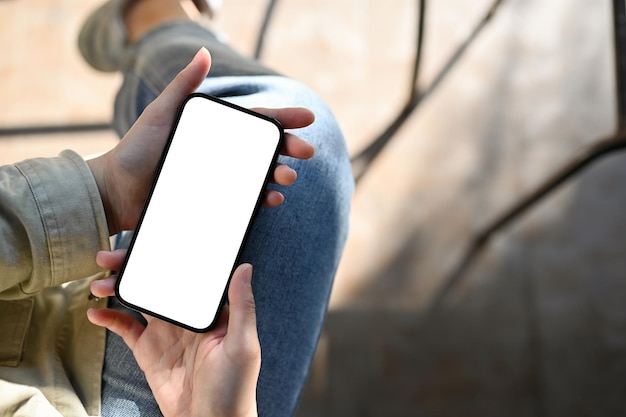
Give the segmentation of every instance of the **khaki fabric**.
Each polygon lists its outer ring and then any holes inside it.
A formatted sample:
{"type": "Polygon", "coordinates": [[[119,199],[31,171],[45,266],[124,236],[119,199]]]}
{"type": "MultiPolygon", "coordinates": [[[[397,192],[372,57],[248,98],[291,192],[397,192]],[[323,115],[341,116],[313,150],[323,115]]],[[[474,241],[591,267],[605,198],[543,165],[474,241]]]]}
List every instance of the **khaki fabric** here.
{"type": "Polygon", "coordinates": [[[96,251],[110,248],[106,219],[96,184],[84,160],[75,152],[65,151],[55,158],[32,159],[0,168],[0,416],[95,416],[100,414],[101,375],[105,343],[105,331],[87,322],[86,312],[89,307],[106,307],[106,301],[89,298],[89,283],[104,275],[95,263],[96,251]]]}

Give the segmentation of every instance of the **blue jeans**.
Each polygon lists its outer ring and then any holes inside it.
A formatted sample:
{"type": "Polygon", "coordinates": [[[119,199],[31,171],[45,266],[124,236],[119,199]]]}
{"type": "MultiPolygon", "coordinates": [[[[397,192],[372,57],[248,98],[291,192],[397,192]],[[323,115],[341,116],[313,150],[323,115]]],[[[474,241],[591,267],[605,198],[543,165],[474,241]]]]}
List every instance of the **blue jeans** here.
{"type": "MultiPolygon", "coordinates": [[[[293,416],[311,364],[323,324],[334,275],[347,237],[349,207],[353,190],[353,181],[345,144],[334,117],[324,103],[309,89],[300,83],[279,75],[255,62],[239,55],[221,43],[208,31],[192,23],[179,22],[162,26],[145,36],[132,50],[134,58],[124,72],[124,82],[116,99],[114,123],[117,131],[123,135],[142,111],[189,61],[202,45],[212,53],[213,63],[211,72],[199,90],[246,107],[281,107],[300,106],[310,108],[316,115],[315,124],[294,132],[317,147],[315,157],[307,162],[283,157],[283,161],[298,171],[298,178],[294,186],[279,188],[287,199],[281,207],[261,210],[255,222],[241,260],[254,264],[253,288],[257,309],[257,323],[262,352],[262,366],[257,391],[259,416],[293,416]]],[[[103,416],[161,416],[141,370],[122,340],[114,334],[108,332],[103,377],[103,416]]],[[[113,308],[123,308],[112,299],[113,308]]]]}

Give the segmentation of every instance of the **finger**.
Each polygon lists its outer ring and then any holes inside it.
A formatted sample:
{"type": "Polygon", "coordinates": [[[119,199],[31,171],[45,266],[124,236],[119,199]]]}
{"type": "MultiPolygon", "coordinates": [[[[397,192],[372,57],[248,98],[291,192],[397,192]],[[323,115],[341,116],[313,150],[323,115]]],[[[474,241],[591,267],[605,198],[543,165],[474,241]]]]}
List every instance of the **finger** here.
{"type": "Polygon", "coordinates": [[[309,159],[313,157],[315,152],[315,147],[297,136],[289,133],[286,133],[280,152],[283,155],[305,160],[309,159]]]}
{"type": "Polygon", "coordinates": [[[145,125],[139,123],[139,126],[156,127],[171,126],[177,114],[178,108],[186,97],[197,89],[208,74],[211,64],[211,58],[209,52],[203,47],[198,52],[187,66],[182,70],[159,96],[146,108],[141,117],[145,125]]]}
{"type": "MultiPolygon", "coordinates": [[[[278,109],[256,108],[252,110],[278,120],[285,129],[294,129],[306,127],[312,124],[315,119],[314,113],[307,109],[303,108],[284,108],[278,109]]],[[[315,149],[311,144],[292,134],[286,132],[285,139],[280,154],[293,157],[300,159],[309,159],[314,155],[315,149]]]]}
{"type": "Polygon", "coordinates": [[[99,251],[96,256],[96,261],[97,265],[104,269],[112,271],[118,271],[121,267],[127,252],[127,249],[119,249],[112,251],[99,251]]]}
{"type": "Polygon", "coordinates": [[[88,309],[87,315],[90,322],[98,326],[104,327],[120,336],[131,350],[133,349],[138,339],[146,327],[129,314],[109,309],[88,309]]]}
{"type": "Polygon", "coordinates": [[[269,208],[276,207],[282,204],[285,199],[283,194],[277,191],[273,190],[267,190],[264,199],[262,203],[262,207],[269,208]]]}
{"type": "Polygon", "coordinates": [[[287,186],[291,185],[295,182],[297,178],[297,174],[295,170],[288,166],[283,164],[277,164],[275,169],[274,169],[272,181],[273,182],[280,185],[287,186]]]}
{"type": "Polygon", "coordinates": [[[115,285],[117,281],[117,276],[114,275],[100,280],[97,280],[91,283],[90,288],[91,294],[97,297],[103,298],[115,295],[115,285]]]}
{"type": "Polygon", "coordinates": [[[258,108],[253,109],[253,110],[266,116],[278,120],[285,129],[295,129],[305,127],[311,125],[315,119],[314,113],[307,109],[303,108],[282,108],[278,109],[258,108]]]}
{"type": "Polygon", "coordinates": [[[255,304],[251,286],[252,272],[252,266],[248,264],[244,264],[239,266],[233,275],[229,288],[229,318],[227,338],[229,339],[229,347],[234,350],[239,355],[244,355],[248,358],[260,357],[260,349],[257,332],[256,323],[256,315],[255,304]]]}

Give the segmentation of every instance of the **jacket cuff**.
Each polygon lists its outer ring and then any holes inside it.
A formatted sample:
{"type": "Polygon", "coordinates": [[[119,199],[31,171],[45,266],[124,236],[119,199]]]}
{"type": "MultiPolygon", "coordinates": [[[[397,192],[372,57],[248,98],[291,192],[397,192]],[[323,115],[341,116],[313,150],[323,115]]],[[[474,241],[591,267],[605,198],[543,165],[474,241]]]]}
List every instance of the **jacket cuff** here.
{"type": "MultiPolygon", "coordinates": [[[[33,159],[17,164],[18,168],[26,178],[38,208],[47,246],[48,259],[35,260],[33,267],[37,269],[37,265],[49,265],[49,281],[46,286],[56,286],[66,282],[94,275],[102,270],[95,264],[95,255],[98,250],[106,250],[110,248],[108,228],[105,213],[97,186],[92,174],[83,158],[73,151],[63,151],[58,157],[33,159]]],[[[32,284],[37,288],[30,288],[34,293],[42,288],[36,279],[32,284]]],[[[21,287],[24,292],[30,292],[28,288],[21,287]]]]}

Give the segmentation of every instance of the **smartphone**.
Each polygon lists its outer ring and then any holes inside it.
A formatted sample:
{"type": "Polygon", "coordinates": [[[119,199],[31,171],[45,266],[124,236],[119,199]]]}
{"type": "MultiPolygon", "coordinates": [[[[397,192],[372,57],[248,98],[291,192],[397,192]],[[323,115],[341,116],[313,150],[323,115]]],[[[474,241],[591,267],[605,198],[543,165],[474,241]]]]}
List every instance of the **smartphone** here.
{"type": "Polygon", "coordinates": [[[272,174],[284,136],[283,129],[278,121],[210,96],[198,93],[188,96],[182,105],[157,169],[155,179],[116,283],[116,295],[122,303],[130,308],[162,319],[196,332],[208,331],[214,326],[227,295],[227,289],[253,221],[261,205],[267,184],[272,174]]]}

